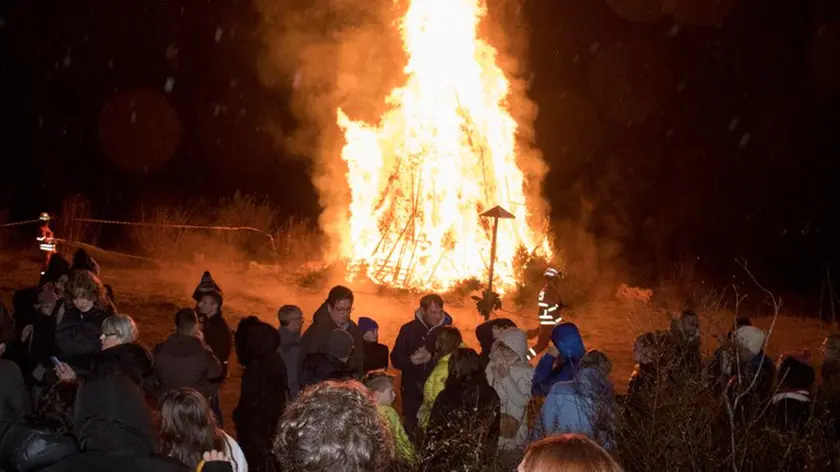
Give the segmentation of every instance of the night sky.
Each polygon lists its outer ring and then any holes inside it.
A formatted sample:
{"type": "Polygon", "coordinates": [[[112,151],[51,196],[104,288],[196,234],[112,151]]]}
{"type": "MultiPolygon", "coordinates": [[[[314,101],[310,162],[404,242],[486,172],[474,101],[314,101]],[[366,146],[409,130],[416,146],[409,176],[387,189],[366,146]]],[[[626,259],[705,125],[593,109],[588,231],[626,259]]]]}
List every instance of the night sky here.
{"type": "MultiPolygon", "coordinates": [[[[622,244],[621,257],[647,277],[657,277],[676,262],[700,259],[696,269],[719,281],[733,272],[735,257],[745,257],[768,283],[795,291],[817,291],[827,263],[838,263],[837,176],[840,134],[840,1],[824,0],[530,0],[524,7],[530,30],[531,95],[541,109],[536,125],[538,145],[550,166],[544,189],[555,219],[580,220],[582,199],[594,205],[586,227],[599,238],[622,244]]],[[[263,48],[258,15],[248,0],[78,0],[72,1],[4,0],[0,6],[0,60],[3,124],[0,210],[9,209],[9,219],[25,219],[44,209],[57,210],[64,195],[82,192],[94,201],[97,216],[133,219],[140,204],[168,204],[198,197],[213,200],[239,189],[272,199],[285,217],[316,218],[319,204],[309,177],[311,164],[307,156],[290,156],[277,139],[296,129],[287,94],[265,88],[256,73],[263,48]]]]}

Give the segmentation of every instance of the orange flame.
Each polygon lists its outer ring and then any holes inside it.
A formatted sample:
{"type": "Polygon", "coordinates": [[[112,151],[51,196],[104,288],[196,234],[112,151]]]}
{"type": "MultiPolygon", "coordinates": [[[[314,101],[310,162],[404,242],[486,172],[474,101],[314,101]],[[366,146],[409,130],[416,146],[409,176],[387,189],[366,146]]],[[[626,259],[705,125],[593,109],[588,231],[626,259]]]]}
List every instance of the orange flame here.
{"type": "Polygon", "coordinates": [[[342,242],[342,255],[351,261],[351,278],[363,270],[376,283],[417,289],[444,290],[465,279],[474,278],[487,279],[493,223],[478,215],[498,204],[513,213],[517,219],[499,221],[495,286],[500,292],[516,283],[513,262],[518,247],[551,255],[547,238],[529,227],[524,175],[518,166],[515,152],[517,124],[505,107],[511,86],[496,62],[497,51],[477,36],[478,23],[487,11],[481,0],[412,0],[400,26],[407,57],[405,85],[392,91],[386,100],[389,109],[375,126],[350,119],[341,109],[337,110],[338,122],[347,140],[341,154],[348,167],[347,177],[350,189],[349,228],[342,242]]]}

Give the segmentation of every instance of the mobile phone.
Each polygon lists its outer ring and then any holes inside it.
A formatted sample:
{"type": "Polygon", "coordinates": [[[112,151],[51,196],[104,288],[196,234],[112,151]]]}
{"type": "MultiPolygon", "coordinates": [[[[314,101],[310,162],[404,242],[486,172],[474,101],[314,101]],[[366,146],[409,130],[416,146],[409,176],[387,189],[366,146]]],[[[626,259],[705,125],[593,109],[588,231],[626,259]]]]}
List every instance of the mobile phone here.
{"type": "Polygon", "coordinates": [[[51,360],[53,364],[57,367],[60,365],[60,362],[58,358],[54,356],[51,356],[49,359],[51,360]]]}

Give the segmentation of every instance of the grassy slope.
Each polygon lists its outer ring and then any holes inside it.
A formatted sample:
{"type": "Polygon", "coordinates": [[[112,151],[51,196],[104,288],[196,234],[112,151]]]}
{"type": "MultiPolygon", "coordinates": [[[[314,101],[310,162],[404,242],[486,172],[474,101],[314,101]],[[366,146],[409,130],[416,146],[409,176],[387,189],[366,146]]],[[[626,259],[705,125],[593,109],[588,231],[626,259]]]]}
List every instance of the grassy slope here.
{"type": "MultiPolygon", "coordinates": [[[[150,347],[166,338],[173,328],[173,317],[179,307],[192,305],[191,294],[203,270],[209,269],[225,292],[224,313],[234,329],[239,318],[253,314],[276,326],[275,310],[283,304],[296,304],[302,307],[308,322],[326,295],[326,291],[313,291],[298,287],[289,276],[252,267],[208,264],[196,265],[187,264],[159,266],[104,254],[93,254],[101,264],[104,282],[113,286],[119,310],[134,317],[140,327],[141,342],[150,347]]],[[[648,306],[610,300],[579,307],[567,315],[581,327],[587,347],[601,349],[612,359],[614,366],[612,378],[618,390],[623,390],[633,368],[632,343],[635,336],[645,330],[667,327],[667,315],[648,306]]],[[[353,287],[357,294],[354,317],[370,316],[380,323],[380,341],[392,347],[400,326],[412,318],[416,303],[415,297],[378,296],[374,287],[353,287]]],[[[778,321],[769,345],[769,354],[776,355],[786,350],[810,348],[819,362],[819,345],[829,329],[814,320],[783,316],[778,321]]],[[[0,296],[9,307],[13,292],[37,281],[37,264],[18,254],[0,254],[0,296]]],[[[468,344],[477,347],[473,332],[475,325],[481,321],[468,300],[458,306],[452,303],[447,308],[468,344]]],[[[231,377],[225,384],[222,395],[227,429],[232,430],[230,415],[238,397],[241,368],[232,360],[231,377]]],[[[726,332],[724,327],[731,314],[720,313],[715,315],[701,313],[704,332],[704,347],[709,352],[717,346],[712,336],[726,332]]],[[[503,313],[526,329],[536,326],[535,317],[503,313]]],[[[766,329],[770,323],[770,318],[754,319],[755,324],[766,329]]]]}

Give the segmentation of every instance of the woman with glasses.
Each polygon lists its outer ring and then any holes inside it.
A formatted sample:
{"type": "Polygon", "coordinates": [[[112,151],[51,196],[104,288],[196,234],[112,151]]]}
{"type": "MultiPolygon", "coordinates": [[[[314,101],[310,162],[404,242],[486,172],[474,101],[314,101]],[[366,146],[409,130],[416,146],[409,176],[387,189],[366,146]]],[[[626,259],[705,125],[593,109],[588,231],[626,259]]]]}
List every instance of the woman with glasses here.
{"type": "MultiPolygon", "coordinates": [[[[121,314],[111,316],[102,321],[100,339],[101,351],[92,358],[90,377],[98,377],[118,373],[125,375],[137,386],[143,386],[143,380],[149,378],[153,371],[153,365],[151,355],[144,347],[137,343],[138,331],[136,324],[130,316],[121,314]]],[[[59,364],[57,371],[61,380],[69,380],[75,377],[75,373],[69,365],[59,364]]]]}

